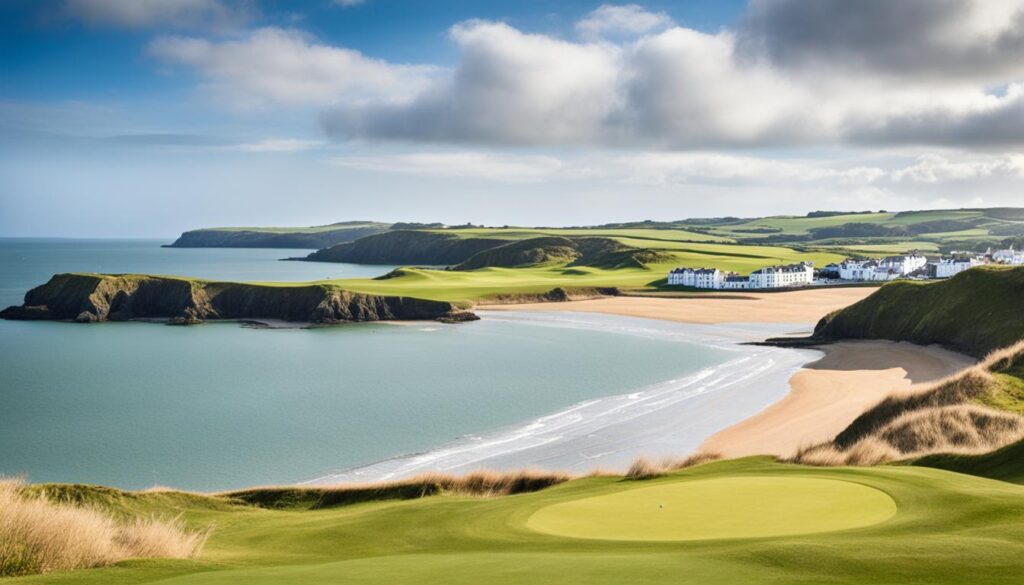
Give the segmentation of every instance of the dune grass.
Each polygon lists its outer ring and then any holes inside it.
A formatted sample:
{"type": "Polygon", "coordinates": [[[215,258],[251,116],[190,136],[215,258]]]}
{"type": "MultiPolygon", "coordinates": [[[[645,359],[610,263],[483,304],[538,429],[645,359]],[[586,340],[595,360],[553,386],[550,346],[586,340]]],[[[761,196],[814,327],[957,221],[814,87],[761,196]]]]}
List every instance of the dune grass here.
{"type": "Polygon", "coordinates": [[[1013,345],[993,352],[976,365],[927,387],[893,394],[864,412],[831,441],[803,449],[793,458],[796,462],[819,465],[873,465],[884,462],[942,453],[967,455],[987,453],[1024,438],[1024,402],[1019,398],[1024,382],[1019,376],[1024,365],[1024,340],[1013,345]]]}
{"type": "Polygon", "coordinates": [[[21,481],[0,480],[0,577],[36,574],[104,566],[135,558],[162,558],[187,559],[197,557],[210,533],[209,529],[189,530],[180,518],[168,520],[152,516],[137,516],[127,519],[117,519],[111,511],[94,506],[80,506],[65,502],[54,502],[44,497],[27,492],[21,481]]]}
{"type": "MultiPolygon", "coordinates": [[[[183,512],[190,525],[217,523],[200,560],[143,560],[111,567],[9,580],[15,584],[117,585],[121,584],[212,585],[243,583],[250,585],[403,584],[423,583],[513,585],[552,583],[586,584],[687,582],[717,584],[775,583],[854,584],[872,583],[967,584],[1018,583],[1024,550],[1024,491],[1020,486],[928,468],[907,467],[855,468],[817,468],[779,464],[763,458],[708,463],[642,482],[603,476],[576,479],[536,492],[504,497],[434,496],[411,500],[392,500],[316,509],[270,509],[240,505],[221,495],[205,505],[187,498],[173,501],[167,493],[137,494],[140,502],[150,501],[151,513],[183,512]],[[879,490],[896,502],[896,516],[871,525],[835,531],[719,540],[662,541],[581,539],[541,533],[530,528],[527,521],[538,511],[554,505],[652,487],[719,481],[749,492],[751,503],[766,479],[789,486],[806,481],[825,481],[879,490]]],[[[787,498],[785,488],[775,495],[787,506],[799,507],[804,491],[787,498]]],[[[753,502],[743,516],[752,527],[757,524],[762,508],[753,502]]],[[[727,511],[733,500],[726,499],[707,511],[727,511]]]]}

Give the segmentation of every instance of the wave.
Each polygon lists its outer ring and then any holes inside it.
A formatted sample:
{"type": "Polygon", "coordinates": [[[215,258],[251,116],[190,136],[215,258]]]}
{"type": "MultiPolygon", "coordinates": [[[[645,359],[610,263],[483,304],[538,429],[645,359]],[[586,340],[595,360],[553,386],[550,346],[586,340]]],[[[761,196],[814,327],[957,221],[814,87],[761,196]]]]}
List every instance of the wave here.
{"type": "Polygon", "coordinates": [[[584,328],[708,345],[733,352],[740,356],[685,376],[611,396],[586,400],[550,414],[485,434],[464,436],[437,447],[323,475],[303,483],[318,484],[398,479],[425,472],[466,472],[476,469],[506,469],[528,467],[584,472],[596,467],[622,468],[638,455],[682,455],[696,448],[705,437],[758,412],[787,393],[789,377],[804,364],[820,356],[820,352],[745,345],[739,343],[779,332],[779,325],[770,331],[760,326],[736,326],[729,328],[669,323],[639,319],[582,314],[534,313],[500,313],[498,317],[486,318],[555,327],[584,328]]]}

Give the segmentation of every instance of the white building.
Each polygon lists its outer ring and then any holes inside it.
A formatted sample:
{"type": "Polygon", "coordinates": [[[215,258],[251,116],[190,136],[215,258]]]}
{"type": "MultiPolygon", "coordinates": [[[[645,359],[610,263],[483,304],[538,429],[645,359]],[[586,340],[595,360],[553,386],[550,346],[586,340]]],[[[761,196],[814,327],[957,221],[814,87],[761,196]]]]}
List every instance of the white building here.
{"type": "Polygon", "coordinates": [[[1024,250],[1016,250],[1011,245],[1009,249],[996,251],[991,254],[992,260],[998,263],[1018,266],[1024,265],[1024,250]]]}
{"type": "Polygon", "coordinates": [[[915,253],[904,256],[892,256],[879,260],[860,260],[848,259],[839,264],[838,270],[841,280],[862,281],[891,281],[926,267],[928,263],[926,257],[915,253]]]}
{"type": "Polygon", "coordinates": [[[743,276],[733,273],[731,273],[725,277],[721,288],[728,290],[739,290],[752,288],[750,277],[743,276]]]}
{"type": "Polygon", "coordinates": [[[758,289],[785,288],[811,285],[813,281],[813,263],[806,263],[766,267],[752,272],[750,276],[750,288],[758,289]]]}
{"type": "Polygon", "coordinates": [[[712,268],[701,268],[697,269],[689,268],[676,268],[671,271],[668,276],[668,285],[677,286],[684,286],[707,289],[720,289],[725,275],[720,270],[712,268]]]}
{"type": "Polygon", "coordinates": [[[948,278],[969,269],[983,264],[983,262],[973,257],[957,257],[955,258],[943,258],[936,262],[930,263],[930,276],[937,278],[948,278]]]}
{"type": "Polygon", "coordinates": [[[901,275],[907,275],[923,268],[927,265],[927,258],[913,251],[911,254],[902,256],[890,256],[882,259],[879,263],[880,266],[897,272],[901,275]]]}
{"type": "Polygon", "coordinates": [[[810,285],[813,280],[813,263],[802,263],[792,265],[767,267],[755,271],[748,277],[732,273],[725,273],[717,269],[707,268],[676,268],[668,274],[668,284],[674,286],[686,286],[704,289],[724,289],[728,290],[747,289],[782,288],[810,285]]]}

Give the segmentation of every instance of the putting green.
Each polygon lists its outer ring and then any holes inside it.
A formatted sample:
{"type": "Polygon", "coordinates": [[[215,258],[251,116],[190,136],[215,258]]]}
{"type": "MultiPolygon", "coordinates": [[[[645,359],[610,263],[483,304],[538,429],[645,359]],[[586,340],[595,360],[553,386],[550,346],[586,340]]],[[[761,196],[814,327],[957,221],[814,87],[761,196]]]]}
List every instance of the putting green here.
{"type": "Polygon", "coordinates": [[[534,531],[567,537],[606,540],[667,541],[780,536],[834,531],[867,526],[885,521],[897,512],[895,501],[882,491],[856,483],[837,480],[756,476],[665,483],[555,504],[540,509],[527,519],[527,526],[534,531]]]}

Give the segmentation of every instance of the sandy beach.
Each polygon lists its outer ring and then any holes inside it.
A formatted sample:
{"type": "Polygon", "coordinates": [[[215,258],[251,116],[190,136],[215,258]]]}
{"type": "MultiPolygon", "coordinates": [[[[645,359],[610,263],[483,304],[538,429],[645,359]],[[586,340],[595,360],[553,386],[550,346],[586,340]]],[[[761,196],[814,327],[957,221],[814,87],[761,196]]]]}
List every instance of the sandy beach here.
{"type": "MultiPolygon", "coordinates": [[[[761,454],[789,456],[801,447],[831,439],[867,408],[893,392],[908,391],[948,376],[974,363],[973,358],[940,348],[882,341],[850,341],[819,347],[826,355],[796,372],[789,380],[789,394],[759,413],[713,434],[701,446],[699,450],[734,457],[761,454]]],[[[874,288],[836,288],[777,293],[724,293],[687,298],[614,297],[572,302],[489,306],[489,310],[590,312],[698,324],[751,323],[791,323],[807,330],[825,314],[852,304],[874,292],[874,288]]]]}
{"type": "Polygon", "coordinates": [[[556,303],[537,303],[479,306],[491,311],[561,311],[598,313],[700,324],[739,323],[790,323],[813,324],[826,314],[859,301],[877,289],[868,287],[849,288],[823,288],[774,293],[718,293],[682,298],[638,297],[625,296],[556,303]]]}
{"type": "Polygon", "coordinates": [[[717,453],[729,458],[760,454],[790,456],[801,447],[832,439],[862,412],[891,393],[912,390],[915,386],[926,385],[975,364],[972,358],[934,346],[924,347],[911,344],[882,341],[850,341],[820,347],[826,357],[804,367],[790,379],[790,393],[783,399],[754,416],[714,434],[702,444],[700,451],[717,453]]]}

